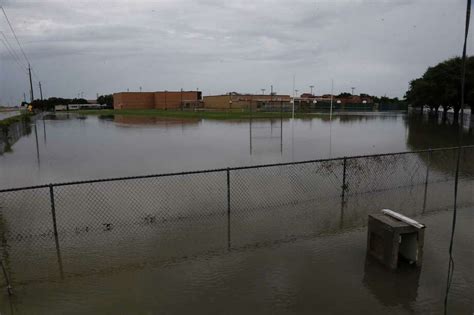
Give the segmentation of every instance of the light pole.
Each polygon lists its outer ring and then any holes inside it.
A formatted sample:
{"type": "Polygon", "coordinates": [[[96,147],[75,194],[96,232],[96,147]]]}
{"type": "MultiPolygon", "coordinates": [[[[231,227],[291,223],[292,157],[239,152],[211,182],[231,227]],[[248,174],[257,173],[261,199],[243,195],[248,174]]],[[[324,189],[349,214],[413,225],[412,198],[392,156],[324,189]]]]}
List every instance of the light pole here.
{"type": "Polygon", "coordinates": [[[295,95],[293,99],[293,104],[292,113],[292,117],[294,120],[295,106],[295,101],[298,94],[298,91],[300,90],[296,89],[294,91],[295,94],[293,95],[295,95]]]}
{"type": "Polygon", "coordinates": [[[333,93],[334,83],[332,79],[331,81],[331,94],[330,109],[330,123],[332,122],[332,118],[333,102],[333,93]]]}
{"type": "Polygon", "coordinates": [[[270,92],[271,90],[270,95],[270,106],[272,106],[273,96],[274,92],[273,91],[273,85],[271,85],[271,88],[270,92]]]}
{"type": "Polygon", "coordinates": [[[43,99],[42,86],[40,81],[39,82],[40,97],[42,101],[43,99]]]}
{"type": "Polygon", "coordinates": [[[263,88],[262,90],[261,88],[262,94],[263,95],[265,95],[265,90],[267,90],[263,88]]]}
{"type": "Polygon", "coordinates": [[[351,95],[354,95],[354,91],[356,88],[355,87],[351,87],[352,92],[351,95]]]}
{"type": "Polygon", "coordinates": [[[311,96],[313,96],[313,91],[314,85],[310,85],[311,92],[311,96]]]}
{"type": "MultiPolygon", "coordinates": [[[[197,87],[196,90],[196,98],[199,99],[200,99],[199,96],[199,87],[197,87]]],[[[197,100],[194,104],[194,109],[192,110],[196,111],[197,100]]],[[[202,91],[201,93],[201,98],[202,96],[202,91]]]]}

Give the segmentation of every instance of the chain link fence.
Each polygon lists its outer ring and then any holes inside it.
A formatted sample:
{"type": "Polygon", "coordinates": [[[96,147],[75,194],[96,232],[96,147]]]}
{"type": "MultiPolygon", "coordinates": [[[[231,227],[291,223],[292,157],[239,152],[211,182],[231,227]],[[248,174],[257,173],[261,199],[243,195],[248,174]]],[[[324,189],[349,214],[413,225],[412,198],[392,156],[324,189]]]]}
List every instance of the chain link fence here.
{"type": "Polygon", "coordinates": [[[213,253],[325,234],[365,226],[368,213],[390,208],[410,216],[453,208],[455,175],[459,171],[459,183],[458,206],[463,207],[474,206],[474,145],[460,148],[453,148],[397,153],[213,170],[65,183],[0,190],[0,257],[12,281],[18,283],[47,280],[94,273],[112,272],[118,269],[140,268],[147,264],[161,264],[204,254],[213,253]]]}

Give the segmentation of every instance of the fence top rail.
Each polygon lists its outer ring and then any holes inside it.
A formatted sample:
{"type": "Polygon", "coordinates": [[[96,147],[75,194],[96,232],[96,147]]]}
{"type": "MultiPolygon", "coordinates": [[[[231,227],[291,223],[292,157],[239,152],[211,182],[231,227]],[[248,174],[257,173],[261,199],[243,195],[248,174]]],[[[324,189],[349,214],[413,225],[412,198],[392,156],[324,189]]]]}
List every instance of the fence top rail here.
{"type": "Polygon", "coordinates": [[[178,172],[155,174],[135,176],[106,178],[87,180],[64,182],[55,183],[11,188],[4,189],[0,189],[0,193],[27,190],[64,186],[86,184],[105,182],[152,178],[178,176],[197,174],[212,173],[239,170],[263,168],[284,166],[304,164],[325,162],[343,160],[349,160],[363,158],[383,157],[384,156],[401,155],[421,153],[456,150],[460,148],[464,149],[469,148],[474,148],[474,145],[466,145],[468,146],[454,147],[449,147],[411,151],[407,151],[387,153],[366,155],[359,155],[343,157],[309,160],[293,162],[288,162],[256,165],[222,168],[192,171],[178,172]]]}

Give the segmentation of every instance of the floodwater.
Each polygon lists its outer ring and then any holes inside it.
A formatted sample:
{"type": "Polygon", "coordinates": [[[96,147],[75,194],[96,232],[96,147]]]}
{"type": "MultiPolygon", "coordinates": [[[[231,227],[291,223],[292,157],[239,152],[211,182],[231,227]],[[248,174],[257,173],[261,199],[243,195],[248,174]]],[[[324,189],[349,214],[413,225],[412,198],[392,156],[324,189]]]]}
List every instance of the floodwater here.
{"type": "MultiPolygon", "coordinates": [[[[0,194],[0,252],[14,285],[15,296],[8,298],[0,276],[0,314],[165,313],[197,313],[348,314],[439,314],[443,312],[453,200],[455,150],[371,158],[349,159],[347,163],[347,196],[341,200],[342,160],[232,171],[226,187],[226,171],[207,173],[53,187],[59,238],[52,236],[50,193],[48,187],[0,194]],[[421,270],[404,265],[393,274],[366,257],[366,216],[382,208],[397,210],[426,224],[424,262],[421,270]]],[[[30,125],[12,127],[0,161],[0,181],[3,188],[61,181],[302,160],[349,155],[392,152],[458,145],[459,129],[439,120],[400,114],[340,115],[330,123],[327,116],[304,120],[188,121],[164,120],[145,117],[90,117],[62,114],[45,116],[30,125]]],[[[473,166],[474,147],[462,152],[458,202],[460,206],[454,248],[455,271],[449,298],[449,314],[473,314],[474,170],[473,166]]],[[[472,130],[467,127],[463,130],[463,144],[473,144],[472,130]]]]}
{"type": "MultiPolygon", "coordinates": [[[[424,253],[424,263],[421,269],[415,269],[405,266],[395,273],[389,272],[365,256],[366,238],[366,229],[362,227],[343,230],[319,236],[292,240],[287,242],[262,245],[173,260],[160,264],[146,264],[122,266],[113,266],[119,261],[118,257],[104,262],[96,273],[76,273],[62,280],[25,282],[14,287],[15,294],[11,300],[3,289],[0,293],[0,313],[6,314],[265,314],[442,314],[445,289],[449,240],[451,212],[443,211],[416,218],[427,225],[424,253]]],[[[472,314],[474,281],[473,274],[473,250],[474,234],[472,228],[474,223],[473,208],[459,210],[457,240],[455,248],[455,271],[449,301],[449,314],[472,314]]],[[[127,244],[130,240],[122,239],[121,254],[136,253],[127,244]]],[[[76,257],[76,264],[96,262],[94,257],[76,257]]],[[[57,266],[52,258],[50,264],[57,266]]]]}
{"type": "MultiPolygon", "coordinates": [[[[409,117],[404,114],[386,113],[352,113],[343,115],[336,115],[331,122],[328,115],[312,119],[280,120],[254,120],[230,121],[162,119],[153,117],[123,116],[98,117],[69,114],[46,115],[41,119],[36,120],[31,126],[11,133],[16,135],[9,141],[8,152],[2,151],[2,143],[7,142],[0,136],[0,188],[34,185],[62,181],[70,181],[109,177],[130,176],[271,163],[404,151],[453,146],[458,145],[458,130],[450,124],[423,118],[409,117]]],[[[464,144],[474,144],[473,126],[464,129],[464,144]]]]}

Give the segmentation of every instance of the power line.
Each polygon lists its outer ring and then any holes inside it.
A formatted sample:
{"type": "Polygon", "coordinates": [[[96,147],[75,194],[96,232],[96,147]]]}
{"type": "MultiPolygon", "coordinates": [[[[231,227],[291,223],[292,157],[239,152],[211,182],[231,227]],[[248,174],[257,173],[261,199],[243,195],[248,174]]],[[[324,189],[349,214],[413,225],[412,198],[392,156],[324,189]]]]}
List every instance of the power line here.
{"type": "Polygon", "coordinates": [[[26,55],[14,30],[12,25],[9,20],[7,15],[3,7],[4,6],[0,6],[0,7],[2,10],[8,24],[21,51],[24,57],[28,64],[30,64],[30,62],[26,55]]]}
{"type": "Polygon", "coordinates": [[[23,64],[22,65],[12,52],[5,41],[4,40],[0,38],[0,40],[4,45],[6,47],[7,51],[15,62],[20,68],[20,69],[22,72],[26,70],[26,69],[23,64]]]}
{"type": "Polygon", "coordinates": [[[4,32],[0,31],[3,37],[7,47],[7,51],[8,49],[13,56],[14,54],[14,58],[17,62],[17,63],[21,63],[23,67],[26,69],[27,67],[22,63],[21,62],[21,58],[18,55],[15,50],[10,43],[4,32]]]}
{"type": "MultiPolygon", "coordinates": [[[[30,92],[31,100],[32,102],[34,98],[33,93],[32,81],[31,76],[32,72],[31,63],[28,58],[18,38],[10,21],[3,6],[0,6],[7,22],[14,37],[26,62],[28,65],[28,71],[30,83],[30,92]]],[[[40,80],[36,74],[33,69],[33,74],[38,80],[39,81],[40,80]]]]}

